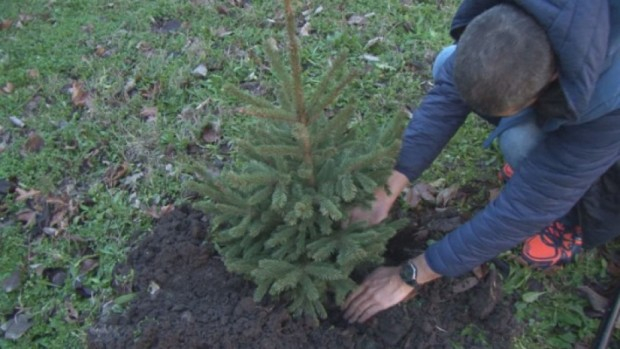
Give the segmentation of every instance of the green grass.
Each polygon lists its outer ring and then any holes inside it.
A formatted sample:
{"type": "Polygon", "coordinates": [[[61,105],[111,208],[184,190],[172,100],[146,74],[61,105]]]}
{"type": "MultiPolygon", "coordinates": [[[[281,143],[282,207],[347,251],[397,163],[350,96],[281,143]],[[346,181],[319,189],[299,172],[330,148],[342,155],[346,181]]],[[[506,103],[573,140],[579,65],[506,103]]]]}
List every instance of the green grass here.
{"type": "MultiPolygon", "coordinates": [[[[249,121],[234,114],[235,102],[221,91],[224,83],[243,83],[271,95],[269,71],[260,45],[269,36],[284,41],[282,9],[271,1],[253,1],[250,9],[232,6],[229,1],[188,0],[160,0],[144,2],[125,0],[8,0],[3,2],[0,20],[12,20],[14,25],[0,32],[0,88],[12,83],[13,92],[0,94],[0,140],[8,139],[5,150],[0,153],[0,179],[16,178],[22,188],[42,191],[42,195],[62,196],[73,201],[76,208],[58,236],[32,236],[30,228],[17,221],[16,213],[28,207],[11,193],[0,204],[0,281],[17,269],[22,269],[22,286],[10,293],[0,292],[0,322],[17,310],[32,313],[34,326],[17,341],[0,339],[1,348],[72,348],[84,346],[85,330],[96,321],[103,308],[118,297],[111,286],[113,266],[124,259],[130,240],[136,232],[148,232],[154,221],[145,211],[151,206],[180,205],[183,201],[183,184],[190,176],[183,170],[188,164],[220,162],[228,157],[220,148],[242,134],[249,121]],[[93,291],[93,298],[82,298],[73,288],[83,259],[97,259],[99,267],[81,276],[82,283],[93,291]],[[90,97],[91,107],[74,106],[68,89],[74,81],[80,82],[90,97]],[[201,129],[208,123],[221,124],[221,144],[207,144],[201,140],[201,129]],[[127,171],[116,185],[105,185],[106,170],[127,163],[127,171]],[[54,267],[67,272],[66,282],[54,286],[41,272],[54,267]],[[40,135],[45,143],[39,152],[28,152],[26,143],[31,132],[40,135]],[[139,115],[145,107],[157,107],[157,118],[147,122],[139,115]],[[168,32],[155,30],[171,19],[178,21],[178,29],[168,32]],[[209,69],[206,78],[194,77],[191,71],[201,63],[209,69]],[[9,115],[23,119],[27,127],[19,129],[9,121],[9,115]],[[67,318],[67,309],[74,307],[79,315],[77,321],[67,318]]],[[[339,104],[357,103],[357,127],[364,127],[364,119],[388,119],[400,110],[417,105],[430,81],[430,68],[435,52],[451,42],[446,32],[457,1],[447,1],[439,8],[436,1],[363,1],[323,3],[321,12],[310,16],[311,35],[301,38],[306,79],[311,85],[338,51],[349,50],[349,66],[364,73],[346,92],[339,104]],[[346,22],[351,15],[367,16],[364,25],[351,25],[346,22]],[[369,62],[362,58],[365,53],[378,57],[380,62],[369,62]],[[381,37],[374,46],[366,47],[371,40],[381,37]]],[[[533,307],[521,305],[515,310],[525,323],[536,324],[515,346],[543,348],[549,335],[558,337],[571,332],[557,348],[568,347],[569,343],[591,339],[596,324],[577,309],[584,303],[573,290],[588,275],[601,275],[601,260],[594,257],[584,266],[571,267],[557,277],[528,272],[527,278],[541,278],[549,291],[537,299],[533,307]],[[565,303],[575,304],[569,315],[557,313],[565,303]],[[580,322],[567,319],[575,315],[580,322]]],[[[496,150],[483,150],[480,146],[489,128],[477,118],[470,118],[423,178],[463,184],[492,178],[502,159],[496,150]]],[[[315,10],[319,3],[301,0],[302,10],[315,10]]],[[[528,292],[525,282],[514,288],[514,292],[528,292]]],[[[524,278],[516,272],[507,284],[524,278]]],[[[478,336],[477,328],[463,335],[478,336]]]]}

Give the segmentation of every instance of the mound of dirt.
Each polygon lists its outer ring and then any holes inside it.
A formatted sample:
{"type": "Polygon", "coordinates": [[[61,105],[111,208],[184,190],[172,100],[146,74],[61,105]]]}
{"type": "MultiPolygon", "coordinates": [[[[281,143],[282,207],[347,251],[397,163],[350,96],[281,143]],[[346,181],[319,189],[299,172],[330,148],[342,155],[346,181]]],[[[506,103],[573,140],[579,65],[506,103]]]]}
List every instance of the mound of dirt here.
{"type": "MultiPolygon", "coordinates": [[[[349,325],[342,320],[340,311],[332,308],[330,318],[315,326],[305,319],[291,318],[282,304],[255,304],[252,299],[253,285],[237,276],[228,273],[219,257],[204,239],[208,224],[204,215],[183,207],[162,218],[152,233],[140,240],[132,249],[125,264],[117,266],[115,287],[119,295],[135,291],[136,297],[120,315],[106,310],[96,325],[88,330],[88,348],[331,348],[489,348],[507,348],[512,338],[521,332],[512,314],[510,301],[502,297],[499,279],[493,271],[480,281],[472,275],[457,279],[442,279],[424,287],[420,295],[406,303],[380,313],[373,319],[362,325],[349,325]],[[122,283],[132,269],[134,277],[129,284],[122,283]]],[[[421,242],[419,227],[402,234],[398,239],[421,242]]],[[[393,245],[406,246],[399,242],[390,246],[387,254],[404,255],[408,252],[400,250],[393,245]]]]}

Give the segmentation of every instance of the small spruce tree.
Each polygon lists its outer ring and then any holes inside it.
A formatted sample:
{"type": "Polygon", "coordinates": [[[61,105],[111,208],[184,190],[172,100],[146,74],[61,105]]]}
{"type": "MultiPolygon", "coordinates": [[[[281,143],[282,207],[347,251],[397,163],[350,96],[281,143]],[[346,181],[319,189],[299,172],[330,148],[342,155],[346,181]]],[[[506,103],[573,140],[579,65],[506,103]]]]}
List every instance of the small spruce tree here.
{"type": "Polygon", "coordinates": [[[229,271],[242,274],[256,283],[255,300],[259,301],[267,294],[283,298],[294,315],[304,314],[314,318],[327,316],[323,303],[331,293],[337,304],[341,304],[346,296],[357,284],[348,277],[359,263],[380,263],[387,241],[403,225],[402,221],[381,223],[370,227],[360,222],[346,225],[349,211],[354,207],[367,206],[373,201],[375,189],[384,183],[391,172],[398,149],[402,122],[396,116],[385,126],[374,125],[363,135],[349,125],[354,112],[354,105],[346,105],[329,119],[325,114],[355,75],[345,69],[346,55],[342,54],[335,60],[309,96],[304,91],[299,45],[295,33],[295,20],[290,0],[284,0],[288,39],[289,68],[283,63],[274,40],[268,40],[264,47],[279,85],[276,103],[250,95],[235,87],[228,86],[227,91],[249,106],[241,112],[258,118],[252,126],[247,128],[245,137],[236,141],[238,155],[236,161],[218,176],[213,176],[204,168],[198,168],[199,179],[190,188],[204,197],[196,206],[211,216],[211,236],[229,271]]]}

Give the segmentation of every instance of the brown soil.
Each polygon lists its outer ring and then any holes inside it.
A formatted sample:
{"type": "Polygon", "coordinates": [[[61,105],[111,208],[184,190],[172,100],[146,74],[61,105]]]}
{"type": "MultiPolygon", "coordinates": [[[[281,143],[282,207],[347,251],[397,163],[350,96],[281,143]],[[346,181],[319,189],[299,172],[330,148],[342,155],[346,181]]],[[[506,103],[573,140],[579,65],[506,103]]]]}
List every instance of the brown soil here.
{"type": "MultiPolygon", "coordinates": [[[[501,293],[500,278],[492,271],[480,281],[470,274],[457,279],[442,279],[425,287],[420,295],[407,303],[382,312],[363,325],[347,325],[337,308],[331,309],[330,318],[315,327],[308,320],[291,318],[282,304],[273,303],[255,304],[252,299],[253,284],[227,272],[221,260],[204,238],[208,223],[203,215],[183,207],[163,217],[152,232],[132,248],[126,264],[117,266],[115,287],[119,295],[135,291],[136,297],[121,314],[105,309],[98,324],[90,329],[88,335],[89,348],[360,348],[508,348],[512,338],[521,332],[513,316],[511,304],[501,293]],[[123,283],[131,269],[134,273],[133,280],[123,283]]],[[[387,259],[395,263],[418,249],[414,245],[424,246],[426,239],[461,222],[457,214],[444,212],[440,215],[426,215],[394,239],[388,248],[387,259]]]]}

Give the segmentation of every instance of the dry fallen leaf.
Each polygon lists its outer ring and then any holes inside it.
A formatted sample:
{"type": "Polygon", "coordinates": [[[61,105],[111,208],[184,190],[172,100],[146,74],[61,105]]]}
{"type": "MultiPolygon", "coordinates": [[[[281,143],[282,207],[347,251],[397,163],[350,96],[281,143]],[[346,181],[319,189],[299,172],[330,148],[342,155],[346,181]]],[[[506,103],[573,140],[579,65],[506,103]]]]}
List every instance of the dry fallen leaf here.
{"type": "Polygon", "coordinates": [[[418,206],[421,201],[421,196],[417,193],[411,187],[411,189],[407,191],[405,198],[406,203],[410,206],[408,207],[414,208],[418,206]]]}
{"type": "MultiPolygon", "coordinates": [[[[7,132],[5,134],[0,126],[0,153],[2,153],[7,148],[11,141],[11,134],[7,132]]],[[[5,194],[0,191],[0,198],[2,198],[1,194],[5,194]]]]}
{"type": "Polygon", "coordinates": [[[35,18],[31,15],[25,14],[20,14],[19,16],[19,20],[24,23],[26,23],[31,21],[35,18]]]}
{"type": "Polygon", "coordinates": [[[161,84],[158,82],[156,82],[152,84],[147,88],[140,91],[141,96],[146,99],[154,99],[158,96],[161,91],[161,84]]]}
{"type": "Polygon", "coordinates": [[[110,55],[110,51],[103,46],[101,45],[97,45],[95,49],[95,54],[99,57],[107,57],[110,55]]]}
{"type": "Polygon", "coordinates": [[[38,213],[34,211],[29,209],[25,209],[16,213],[16,214],[18,220],[23,222],[25,227],[29,227],[34,225],[36,222],[37,214],[38,213]]]}
{"type": "Polygon", "coordinates": [[[417,207],[422,200],[434,203],[435,199],[436,189],[430,185],[426,183],[421,182],[416,184],[412,187],[410,189],[407,194],[406,198],[406,202],[413,208],[417,207]]]}
{"type": "Polygon", "coordinates": [[[91,23],[89,23],[89,24],[81,26],[80,29],[84,32],[88,34],[91,34],[94,28],[94,25],[91,23]]]}
{"type": "Polygon", "coordinates": [[[21,128],[25,127],[25,123],[20,119],[15,116],[10,116],[9,118],[12,124],[16,126],[21,128]]]}
{"type": "Polygon", "coordinates": [[[104,175],[103,181],[108,187],[112,187],[116,185],[120,179],[124,177],[128,173],[129,169],[129,165],[126,161],[123,164],[109,167],[106,171],[104,175]]]}
{"type": "Polygon", "coordinates": [[[27,72],[28,77],[34,79],[36,79],[40,77],[40,73],[39,73],[38,69],[29,69],[27,72]]]}
{"type": "Polygon", "coordinates": [[[175,207],[174,205],[165,205],[158,209],[156,206],[152,206],[146,209],[146,214],[150,216],[155,219],[158,219],[168,214],[173,211],[174,211],[175,207]]]}
{"type": "Polygon", "coordinates": [[[133,93],[136,89],[136,80],[133,78],[129,78],[126,83],[123,90],[124,95],[126,99],[129,99],[133,93]]]}
{"type": "Polygon", "coordinates": [[[479,282],[479,280],[475,277],[468,277],[453,285],[452,290],[454,294],[456,294],[464,292],[476,286],[479,282]]]}
{"type": "Polygon", "coordinates": [[[98,261],[95,259],[88,258],[83,260],[80,264],[79,271],[80,275],[83,275],[88,273],[98,267],[99,265],[98,261]]]}
{"type": "Polygon", "coordinates": [[[175,210],[175,206],[171,204],[169,205],[162,206],[160,212],[161,216],[164,216],[170,213],[175,210]]]}
{"type": "Polygon", "coordinates": [[[140,115],[140,117],[144,120],[148,122],[152,122],[156,120],[157,119],[158,109],[157,107],[145,107],[141,110],[140,115]]]}
{"type": "Polygon", "coordinates": [[[494,189],[489,189],[489,199],[488,201],[489,203],[495,200],[499,195],[501,191],[501,189],[499,188],[492,188],[494,189]]]}
{"type": "Polygon", "coordinates": [[[208,70],[206,66],[203,64],[201,64],[195,68],[192,72],[192,75],[200,77],[206,77],[207,75],[208,70]]]}
{"type": "Polygon", "coordinates": [[[364,50],[366,50],[383,41],[384,41],[384,37],[380,36],[382,37],[376,37],[368,41],[364,48],[364,50]]]}
{"type": "Polygon", "coordinates": [[[46,202],[49,206],[52,213],[52,217],[46,228],[54,230],[52,235],[55,236],[65,232],[69,225],[71,220],[78,212],[78,204],[68,196],[64,195],[65,196],[48,196],[46,202]]]}
{"type": "Polygon", "coordinates": [[[24,107],[24,115],[27,116],[32,116],[36,114],[38,109],[41,102],[45,103],[45,101],[43,97],[37,94],[36,93],[28,102],[24,107]]]}
{"type": "Polygon", "coordinates": [[[151,206],[145,210],[145,213],[149,216],[155,219],[159,219],[161,217],[158,211],[160,210],[155,206],[151,206]]]}
{"type": "Polygon", "coordinates": [[[163,34],[175,32],[179,30],[182,26],[182,22],[176,19],[170,19],[168,20],[157,20],[152,23],[151,28],[152,32],[163,34]]]}
{"type": "Polygon", "coordinates": [[[426,183],[417,183],[412,189],[419,193],[422,199],[429,202],[435,202],[435,196],[437,192],[435,188],[430,185],[426,183]]]}
{"type": "Polygon", "coordinates": [[[203,141],[210,144],[215,143],[219,141],[221,136],[220,133],[220,129],[218,125],[213,123],[208,123],[208,124],[204,126],[201,137],[203,141]]]}
{"type": "Polygon", "coordinates": [[[445,178],[440,178],[434,181],[429,183],[429,185],[436,189],[443,188],[445,184],[445,178]]]}
{"type": "Polygon", "coordinates": [[[301,14],[306,18],[310,16],[312,14],[313,10],[312,9],[308,9],[304,11],[303,10],[301,14]]]}
{"type": "Polygon", "coordinates": [[[2,281],[2,288],[5,292],[9,293],[19,288],[21,284],[21,272],[19,268],[18,268],[6,278],[2,281]]]}
{"type": "Polygon", "coordinates": [[[41,151],[44,145],[44,141],[42,137],[35,132],[33,130],[29,135],[28,139],[25,143],[23,149],[25,152],[30,153],[37,153],[41,151]]]}
{"type": "Polygon", "coordinates": [[[593,310],[600,313],[604,313],[608,308],[610,303],[608,299],[599,294],[591,288],[587,286],[583,285],[576,288],[585,294],[593,310]]]}
{"type": "Polygon", "coordinates": [[[228,2],[232,5],[236,7],[244,8],[249,5],[247,0],[228,0],[228,2]]]}
{"type": "Polygon", "coordinates": [[[8,82],[2,87],[2,91],[5,93],[9,94],[13,92],[15,87],[13,83],[9,82],[8,82]]]}
{"type": "Polygon", "coordinates": [[[347,23],[350,25],[363,25],[365,24],[367,19],[365,16],[357,15],[351,15],[347,21],[347,23]]]}
{"type": "Polygon", "coordinates": [[[417,242],[427,241],[429,237],[430,231],[426,229],[422,229],[420,230],[419,230],[413,234],[413,240],[417,242]]]}
{"type": "Polygon", "coordinates": [[[160,290],[160,286],[154,281],[150,281],[149,285],[148,286],[148,293],[152,296],[156,295],[159,291],[160,290]]]}
{"type": "Polygon", "coordinates": [[[60,209],[56,212],[55,212],[49,224],[50,227],[55,227],[61,230],[65,230],[68,226],[69,224],[67,215],[68,211],[65,209],[60,209]]]}
{"type": "Polygon", "coordinates": [[[458,193],[459,188],[459,184],[454,184],[449,187],[442,190],[437,194],[436,199],[436,205],[441,207],[445,207],[451,200],[455,198],[458,193]]]}
{"type": "Polygon", "coordinates": [[[224,15],[228,15],[229,13],[229,12],[228,8],[222,5],[218,5],[220,6],[217,6],[217,10],[218,14],[224,15]]]}
{"type": "Polygon", "coordinates": [[[308,20],[300,29],[299,34],[301,37],[308,36],[310,35],[311,27],[310,23],[308,20]]]}
{"type": "Polygon", "coordinates": [[[147,54],[147,56],[151,54],[153,52],[153,48],[152,47],[149,43],[144,41],[141,41],[136,44],[136,49],[140,50],[143,53],[147,54]]]}
{"type": "Polygon", "coordinates": [[[69,323],[76,323],[79,319],[79,313],[70,301],[65,301],[65,305],[66,313],[65,320],[69,323]]]}
{"type": "Polygon", "coordinates": [[[106,50],[105,47],[101,46],[102,45],[97,45],[95,49],[95,54],[100,57],[102,57],[104,54],[106,50]]]}
{"type": "Polygon", "coordinates": [[[67,279],[67,273],[64,269],[60,268],[45,268],[42,273],[43,277],[50,281],[53,286],[60,287],[64,286],[65,282],[67,279]]]}
{"type": "Polygon", "coordinates": [[[14,190],[17,194],[17,195],[15,199],[17,202],[22,202],[40,195],[40,191],[39,191],[32,189],[27,191],[19,187],[14,190]]]}
{"type": "Polygon", "coordinates": [[[57,229],[50,227],[44,227],[42,230],[45,235],[52,237],[56,237],[59,235],[59,231],[57,229]]]}
{"type": "Polygon", "coordinates": [[[89,93],[85,89],[84,84],[78,81],[73,81],[70,90],[72,103],[77,107],[86,107],[90,108],[92,105],[92,101],[89,93]]]}
{"type": "Polygon", "coordinates": [[[9,28],[10,28],[13,23],[13,21],[9,19],[7,19],[0,22],[0,30],[5,30],[9,28]]]}
{"type": "Polygon", "coordinates": [[[374,55],[369,54],[366,54],[362,55],[362,57],[363,59],[369,62],[379,62],[380,60],[380,58],[374,55]]]}
{"type": "Polygon", "coordinates": [[[472,270],[472,273],[480,280],[482,280],[489,272],[489,268],[487,264],[481,264],[472,270]]]}
{"type": "Polygon", "coordinates": [[[31,320],[33,316],[27,313],[18,313],[8,321],[0,326],[0,329],[5,332],[4,335],[5,339],[15,340],[19,339],[26,331],[32,327],[33,323],[31,320]]]}
{"type": "Polygon", "coordinates": [[[215,35],[218,37],[224,37],[232,34],[233,32],[223,27],[219,27],[215,32],[215,35]]]}

